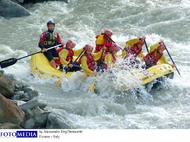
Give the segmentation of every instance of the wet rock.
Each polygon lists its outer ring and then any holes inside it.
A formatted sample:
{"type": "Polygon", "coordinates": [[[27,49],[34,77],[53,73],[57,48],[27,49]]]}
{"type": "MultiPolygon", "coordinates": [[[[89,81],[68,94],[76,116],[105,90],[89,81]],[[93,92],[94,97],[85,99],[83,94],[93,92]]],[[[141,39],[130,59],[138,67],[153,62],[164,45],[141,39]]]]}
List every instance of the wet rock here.
{"type": "Polygon", "coordinates": [[[10,0],[17,3],[24,3],[24,0],[10,0]]]}
{"type": "Polygon", "coordinates": [[[0,129],[21,129],[21,127],[19,125],[11,123],[0,123],[0,129]]]}
{"type": "Polygon", "coordinates": [[[68,0],[11,0],[11,1],[22,4],[33,3],[43,2],[52,1],[62,1],[67,3],[70,1],[68,0]]]}
{"type": "Polygon", "coordinates": [[[26,101],[26,102],[33,99],[34,98],[38,96],[38,92],[28,87],[22,87],[22,89],[17,89],[17,91],[16,91],[14,96],[13,99],[16,100],[26,101]],[[21,90],[23,91],[20,91],[21,90]]]}
{"type": "Polygon", "coordinates": [[[38,107],[36,107],[31,110],[26,112],[27,116],[26,123],[25,121],[24,128],[32,129],[33,128],[37,129],[38,128],[46,128],[46,127],[48,116],[50,112],[46,111],[43,110],[38,107]]]}
{"type": "Polygon", "coordinates": [[[30,118],[32,119],[28,119],[25,123],[24,128],[27,129],[31,129],[35,127],[35,123],[34,119],[30,118]]]}
{"type": "Polygon", "coordinates": [[[4,71],[2,70],[0,70],[0,75],[1,77],[4,73],[4,71]]]}
{"type": "Polygon", "coordinates": [[[20,91],[16,92],[12,99],[15,100],[29,101],[29,97],[23,92],[25,91],[20,91]]]}
{"type": "Polygon", "coordinates": [[[10,98],[15,95],[14,94],[15,85],[14,81],[10,80],[10,78],[8,76],[2,75],[0,77],[0,93],[7,98],[10,98]]]}
{"type": "Polygon", "coordinates": [[[2,95],[0,93],[0,123],[9,122],[20,125],[23,121],[25,116],[24,112],[12,101],[8,99],[7,99],[2,95]]]}
{"type": "Polygon", "coordinates": [[[19,105],[19,108],[21,104],[22,105],[26,103],[25,101],[15,100],[18,107],[19,105]]]}
{"type": "Polygon", "coordinates": [[[46,128],[49,129],[73,129],[71,128],[73,127],[69,126],[69,122],[62,116],[58,114],[54,113],[50,113],[48,117],[46,128]]]}
{"type": "Polygon", "coordinates": [[[6,18],[17,17],[28,16],[30,15],[29,11],[25,9],[25,8],[14,2],[9,0],[0,0],[0,16],[2,16],[6,18]]]}
{"type": "Polygon", "coordinates": [[[31,110],[32,109],[39,106],[41,109],[45,108],[46,106],[46,104],[40,102],[36,99],[33,99],[24,104],[20,106],[23,111],[31,110]]]}
{"type": "Polygon", "coordinates": [[[48,120],[48,116],[50,112],[49,111],[45,111],[41,109],[38,107],[33,110],[35,123],[35,128],[46,128],[47,120],[48,120]]]}
{"type": "MultiPolygon", "coordinates": [[[[41,2],[54,1],[62,1],[68,3],[68,0],[23,0],[24,1],[20,3],[36,3],[41,2]]],[[[20,0],[20,1],[21,1],[21,0],[20,0]]]]}

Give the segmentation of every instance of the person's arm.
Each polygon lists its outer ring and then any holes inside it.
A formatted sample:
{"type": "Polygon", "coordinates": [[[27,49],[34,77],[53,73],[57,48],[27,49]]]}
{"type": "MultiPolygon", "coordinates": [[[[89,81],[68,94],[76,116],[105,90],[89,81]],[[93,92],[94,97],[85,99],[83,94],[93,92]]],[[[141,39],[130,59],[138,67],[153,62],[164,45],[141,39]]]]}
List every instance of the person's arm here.
{"type": "Polygon", "coordinates": [[[57,44],[62,44],[62,47],[64,47],[64,43],[62,41],[61,37],[59,33],[57,33],[57,44]]]}
{"type": "Polygon", "coordinates": [[[138,56],[142,61],[144,59],[144,55],[143,51],[141,51],[138,56]]]}
{"type": "Polygon", "coordinates": [[[101,58],[103,50],[102,48],[100,51],[92,54],[95,61],[97,61],[101,58]]]}
{"type": "Polygon", "coordinates": [[[160,58],[159,63],[162,64],[168,64],[166,57],[164,55],[160,58]]]}
{"type": "Polygon", "coordinates": [[[90,76],[94,74],[94,72],[88,68],[87,61],[87,59],[84,55],[81,59],[81,66],[82,68],[88,76],[90,76]]]}
{"type": "Polygon", "coordinates": [[[44,47],[45,49],[44,41],[45,43],[45,34],[43,32],[40,37],[39,43],[38,44],[39,48],[43,49],[44,47]]]}
{"type": "Polygon", "coordinates": [[[59,52],[59,56],[62,64],[66,66],[70,63],[67,61],[66,60],[66,59],[68,55],[68,51],[65,49],[63,49],[63,50],[59,52]]]}

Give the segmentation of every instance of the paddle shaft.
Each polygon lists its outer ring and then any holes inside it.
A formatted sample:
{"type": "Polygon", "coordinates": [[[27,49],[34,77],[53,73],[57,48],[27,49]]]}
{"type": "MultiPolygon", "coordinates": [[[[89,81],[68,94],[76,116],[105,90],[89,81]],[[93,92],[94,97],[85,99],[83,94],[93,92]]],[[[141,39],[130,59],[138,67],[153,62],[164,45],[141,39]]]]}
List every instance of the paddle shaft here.
{"type": "MultiPolygon", "coordinates": [[[[0,64],[1,68],[5,68],[9,66],[13,65],[19,60],[21,60],[30,56],[32,56],[36,54],[42,53],[42,51],[39,51],[34,53],[18,58],[12,58],[1,61],[0,64]]],[[[49,48],[48,47],[46,51],[50,50],[57,47],[61,46],[63,44],[60,44],[49,48]]]]}
{"type": "Polygon", "coordinates": [[[164,46],[173,64],[174,64],[177,71],[180,76],[181,76],[180,72],[175,63],[169,51],[164,43],[163,44],[164,46]]]}
{"type": "Polygon", "coordinates": [[[149,54],[149,51],[147,43],[145,39],[144,38],[144,43],[147,51],[149,54]]]}
{"type": "Polygon", "coordinates": [[[84,54],[86,51],[84,48],[83,50],[75,60],[74,62],[78,62],[76,61],[81,58],[84,54]]]}
{"type": "MultiPolygon", "coordinates": [[[[18,58],[16,59],[19,60],[32,56],[36,54],[42,53],[42,51],[37,51],[39,52],[32,53],[28,55],[18,58]]],[[[49,48],[48,47],[46,51],[56,48],[62,45],[63,44],[60,44],[49,48]]]]}

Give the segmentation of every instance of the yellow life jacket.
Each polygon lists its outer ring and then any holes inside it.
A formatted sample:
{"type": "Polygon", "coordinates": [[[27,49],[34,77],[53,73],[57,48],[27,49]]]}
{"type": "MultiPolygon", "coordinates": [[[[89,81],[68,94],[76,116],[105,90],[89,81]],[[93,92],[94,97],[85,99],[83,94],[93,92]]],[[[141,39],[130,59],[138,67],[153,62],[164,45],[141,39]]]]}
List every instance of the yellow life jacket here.
{"type": "Polygon", "coordinates": [[[125,48],[132,47],[133,46],[139,42],[140,42],[139,38],[134,38],[136,39],[132,39],[126,42],[125,48]]]}
{"type": "MultiPolygon", "coordinates": [[[[130,48],[128,47],[132,47],[139,42],[140,42],[140,39],[139,38],[136,38],[132,39],[126,42],[126,44],[123,50],[122,51],[122,58],[126,58],[126,57],[128,53],[127,52],[129,51],[126,51],[130,48]]],[[[142,61],[144,57],[144,54],[142,50],[138,55],[138,56],[142,61]]]]}
{"type": "Polygon", "coordinates": [[[96,39],[96,45],[103,45],[104,43],[104,36],[105,35],[101,34],[97,36],[96,39]]]}
{"type": "Polygon", "coordinates": [[[160,46],[159,42],[157,43],[156,43],[150,46],[149,49],[150,47],[150,52],[154,51],[154,50],[160,46]]]}
{"type": "MultiPolygon", "coordinates": [[[[150,53],[157,49],[160,45],[159,43],[159,42],[152,45],[149,47],[150,51],[150,53]]],[[[168,62],[165,56],[163,54],[159,61],[159,64],[168,64],[168,62]]]]}

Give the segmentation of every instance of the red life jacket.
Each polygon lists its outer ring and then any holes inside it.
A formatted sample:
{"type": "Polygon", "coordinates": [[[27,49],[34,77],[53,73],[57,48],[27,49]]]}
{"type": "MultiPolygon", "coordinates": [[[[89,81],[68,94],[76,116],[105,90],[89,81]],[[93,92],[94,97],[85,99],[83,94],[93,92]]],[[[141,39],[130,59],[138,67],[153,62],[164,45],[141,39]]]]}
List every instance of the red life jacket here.
{"type": "Polygon", "coordinates": [[[163,55],[163,53],[159,53],[158,50],[159,49],[156,49],[154,50],[145,56],[144,59],[145,63],[149,66],[151,66],[156,65],[159,60],[160,60],[163,55]]]}
{"type": "Polygon", "coordinates": [[[106,48],[105,52],[110,52],[110,48],[112,45],[112,41],[108,38],[107,38],[102,34],[104,33],[101,34],[96,36],[96,39],[100,38],[99,37],[104,39],[99,42],[101,43],[96,42],[96,44],[95,53],[98,52],[105,46],[106,48]]]}
{"type": "Polygon", "coordinates": [[[67,49],[68,53],[66,60],[68,62],[72,62],[74,54],[73,50],[68,48],[64,48],[67,49]]]}
{"type": "Polygon", "coordinates": [[[90,53],[89,55],[86,55],[87,59],[87,64],[89,69],[93,71],[95,70],[95,62],[93,57],[90,53]]]}
{"type": "Polygon", "coordinates": [[[137,45],[132,46],[134,47],[129,47],[127,50],[128,54],[133,55],[136,57],[139,55],[142,50],[142,47],[138,47],[137,45]]]}

